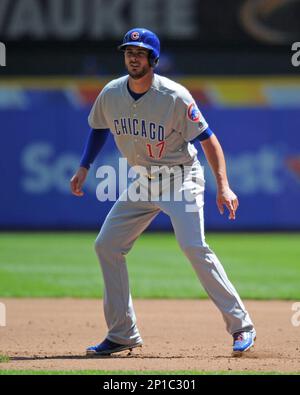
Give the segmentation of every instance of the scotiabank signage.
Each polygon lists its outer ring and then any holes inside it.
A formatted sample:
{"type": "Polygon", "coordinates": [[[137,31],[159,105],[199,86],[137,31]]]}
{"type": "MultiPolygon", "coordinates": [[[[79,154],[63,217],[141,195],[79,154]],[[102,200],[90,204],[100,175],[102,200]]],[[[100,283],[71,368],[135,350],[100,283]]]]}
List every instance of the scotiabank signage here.
{"type": "MultiPolygon", "coordinates": [[[[29,228],[33,229],[50,228],[72,229],[79,228],[98,228],[104,220],[114,201],[119,195],[115,193],[115,185],[124,190],[126,180],[134,177],[120,164],[118,151],[111,135],[90,171],[84,187],[85,197],[79,199],[70,194],[69,180],[77,169],[86,137],[89,133],[87,119],[91,103],[84,104],[84,90],[76,89],[71,88],[41,90],[30,87],[22,89],[18,86],[9,90],[4,85],[0,103],[0,115],[3,146],[0,157],[1,182],[5,187],[0,195],[0,229],[29,228]],[[100,199],[99,189],[103,192],[104,200],[100,199]]],[[[205,211],[206,227],[212,229],[300,229],[299,191],[300,185],[300,141],[299,137],[300,123],[297,79],[284,83],[283,79],[272,82],[262,82],[262,90],[269,99],[263,104],[251,81],[247,90],[242,80],[229,79],[225,86],[239,84],[245,96],[240,95],[240,103],[233,104],[234,93],[227,93],[227,100],[219,101],[224,84],[214,84],[215,104],[201,108],[205,117],[220,140],[226,156],[228,175],[232,187],[239,197],[240,205],[236,221],[228,221],[227,216],[221,216],[215,204],[216,192],[215,179],[206,162],[200,144],[196,145],[200,162],[204,165],[206,197],[205,211]],[[248,90],[250,97],[256,96],[258,101],[245,103],[248,90]],[[291,94],[296,98],[291,102],[291,94]]],[[[171,230],[171,224],[167,215],[157,217],[152,229],[171,230]]]]}
{"type": "Polygon", "coordinates": [[[205,45],[218,45],[235,43],[241,45],[258,42],[267,45],[274,45],[287,44],[299,40],[300,30],[300,1],[283,0],[277,1],[267,0],[116,0],[0,0],[0,36],[3,41],[17,41],[21,40],[40,41],[81,41],[119,40],[126,31],[135,26],[139,27],[143,26],[155,31],[165,40],[184,40],[191,44],[196,42],[205,45]]]}

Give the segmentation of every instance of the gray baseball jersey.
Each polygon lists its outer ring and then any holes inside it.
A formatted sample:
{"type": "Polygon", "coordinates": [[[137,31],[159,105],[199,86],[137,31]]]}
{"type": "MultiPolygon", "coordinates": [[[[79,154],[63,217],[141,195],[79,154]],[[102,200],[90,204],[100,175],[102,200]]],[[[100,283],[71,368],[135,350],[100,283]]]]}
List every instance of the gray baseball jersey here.
{"type": "Polygon", "coordinates": [[[197,155],[197,151],[193,145],[188,143],[206,129],[208,125],[188,90],[179,84],[165,77],[154,74],[153,82],[150,90],[137,101],[132,98],[127,88],[128,76],[114,80],[107,84],[101,92],[95,102],[89,116],[89,125],[94,129],[100,129],[109,128],[113,134],[118,148],[122,154],[128,161],[131,166],[139,165],[147,167],[163,165],[168,166],[192,164],[197,155]]]}

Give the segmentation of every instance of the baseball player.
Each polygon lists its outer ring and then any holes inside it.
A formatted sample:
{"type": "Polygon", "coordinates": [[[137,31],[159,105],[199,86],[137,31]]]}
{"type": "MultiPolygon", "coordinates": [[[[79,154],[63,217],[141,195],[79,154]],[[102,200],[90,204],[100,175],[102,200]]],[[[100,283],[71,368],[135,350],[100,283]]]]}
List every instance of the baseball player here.
{"type": "Polygon", "coordinates": [[[204,180],[202,168],[198,160],[194,141],[199,141],[216,178],[217,188],[217,204],[220,214],[224,214],[224,205],[229,211],[229,219],[234,220],[239,203],[237,197],[230,188],[227,177],[224,155],[216,136],[209,127],[188,90],[171,80],[154,73],[160,54],[160,43],[158,37],[151,31],[141,28],[135,28],[125,34],[123,42],[119,49],[124,51],[125,63],[128,75],[109,82],[100,93],[93,106],[88,119],[92,129],[88,138],[79,168],[71,180],[71,192],[78,197],[83,195],[82,188],[90,166],[101,149],[109,133],[113,134],[117,147],[130,165],[142,167],[146,171],[130,184],[128,188],[119,198],[109,213],[96,240],[95,247],[102,270],[105,288],[104,299],[104,312],[108,330],[107,336],[100,344],[87,348],[87,355],[106,355],[125,350],[130,350],[144,344],[138,329],[130,291],[125,257],[138,237],[147,227],[157,214],[162,211],[170,217],[179,245],[193,266],[204,288],[221,313],[226,324],[226,329],[233,337],[233,353],[241,353],[247,351],[254,345],[256,334],[253,324],[236,290],[229,280],[218,258],[205,241],[203,212],[204,200],[204,180]],[[126,196],[139,189],[142,198],[138,200],[126,196]],[[173,198],[178,191],[185,191],[182,200],[173,198]],[[149,183],[153,187],[154,199],[149,199],[149,183]],[[170,182],[165,185],[161,182],[168,176],[170,182]],[[187,209],[188,203],[193,205],[193,209],[187,209]],[[159,182],[163,187],[156,188],[159,182]]]}

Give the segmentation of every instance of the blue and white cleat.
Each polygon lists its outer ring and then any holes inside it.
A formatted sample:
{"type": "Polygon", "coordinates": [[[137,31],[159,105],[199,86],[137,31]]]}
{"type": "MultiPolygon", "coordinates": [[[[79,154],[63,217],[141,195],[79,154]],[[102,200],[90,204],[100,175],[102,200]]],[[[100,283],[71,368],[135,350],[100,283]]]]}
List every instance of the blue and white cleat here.
{"type": "Polygon", "coordinates": [[[235,356],[239,356],[243,353],[249,350],[250,350],[250,348],[254,346],[254,343],[256,339],[256,333],[255,329],[250,330],[252,331],[241,331],[234,334],[233,335],[233,355],[235,356]]]}
{"type": "Polygon", "coordinates": [[[95,346],[88,347],[86,350],[86,355],[89,356],[108,356],[112,354],[112,353],[116,353],[122,351],[128,350],[131,352],[133,348],[140,347],[142,346],[143,342],[137,343],[138,344],[127,345],[123,345],[116,343],[113,342],[107,339],[106,338],[103,342],[95,346]]]}

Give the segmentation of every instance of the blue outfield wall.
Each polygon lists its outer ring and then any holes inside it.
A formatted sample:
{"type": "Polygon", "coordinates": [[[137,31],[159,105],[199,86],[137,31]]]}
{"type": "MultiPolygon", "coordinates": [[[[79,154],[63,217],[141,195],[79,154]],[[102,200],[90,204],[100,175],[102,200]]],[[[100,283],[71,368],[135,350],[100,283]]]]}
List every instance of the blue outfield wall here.
{"type": "MultiPolygon", "coordinates": [[[[99,202],[96,197],[96,187],[99,182],[95,176],[97,165],[104,164],[118,166],[119,155],[111,137],[107,142],[95,165],[90,171],[83,198],[77,198],[71,195],[69,189],[69,181],[78,164],[88,131],[87,118],[90,106],[72,106],[60,93],[53,91],[47,95],[47,99],[42,95],[33,99],[32,105],[28,106],[22,102],[18,108],[0,108],[1,151],[0,162],[1,178],[0,215],[0,225],[2,229],[17,228],[40,229],[54,228],[69,229],[99,228],[112,205],[110,202],[99,202]]],[[[240,108],[202,108],[203,113],[220,140],[226,155],[229,177],[232,188],[239,196],[240,204],[236,221],[230,222],[225,215],[220,216],[215,203],[215,184],[211,171],[205,162],[203,152],[199,149],[199,159],[205,165],[206,185],[205,218],[207,229],[300,229],[300,108],[242,107],[240,108]]],[[[160,214],[151,225],[149,229],[162,230],[172,229],[167,215],[160,214]]]]}

